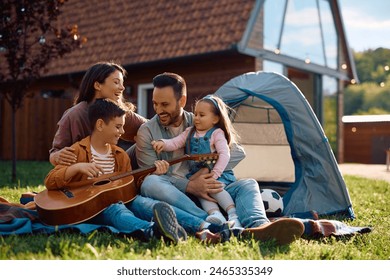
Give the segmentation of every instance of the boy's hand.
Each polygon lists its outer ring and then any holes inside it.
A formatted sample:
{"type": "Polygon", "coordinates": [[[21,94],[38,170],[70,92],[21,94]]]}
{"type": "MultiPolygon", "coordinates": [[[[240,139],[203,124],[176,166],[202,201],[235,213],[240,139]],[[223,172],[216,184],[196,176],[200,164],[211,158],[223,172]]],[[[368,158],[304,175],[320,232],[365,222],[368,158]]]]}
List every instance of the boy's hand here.
{"type": "Polygon", "coordinates": [[[157,153],[158,155],[162,150],[163,152],[164,145],[165,145],[163,141],[159,140],[155,141],[154,139],[151,143],[153,147],[153,148],[157,153]]]}
{"type": "Polygon", "coordinates": [[[160,175],[167,173],[169,167],[169,163],[167,161],[163,160],[156,160],[154,164],[156,167],[156,171],[153,172],[153,174],[160,175]]]}
{"type": "Polygon", "coordinates": [[[81,163],[76,163],[67,167],[64,177],[65,180],[68,180],[77,174],[80,173],[87,175],[90,178],[98,177],[100,174],[104,174],[104,172],[102,168],[98,165],[94,163],[89,163],[79,162],[81,163]]]}
{"type": "Polygon", "coordinates": [[[82,173],[86,175],[91,178],[96,177],[97,177],[102,174],[104,174],[104,172],[101,166],[100,166],[95,163],[77,163],[77,166],[78,172],[82,173]]]}

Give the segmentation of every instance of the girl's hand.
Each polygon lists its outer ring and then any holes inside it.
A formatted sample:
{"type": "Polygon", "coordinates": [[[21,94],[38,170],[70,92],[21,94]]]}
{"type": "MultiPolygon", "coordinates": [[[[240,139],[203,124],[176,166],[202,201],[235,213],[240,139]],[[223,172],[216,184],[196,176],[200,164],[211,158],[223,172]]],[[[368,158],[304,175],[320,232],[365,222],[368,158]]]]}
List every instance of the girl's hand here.
{"type": "Polygon", "coordinates": [[[156,165],[156,169],[153,173],[153,174],[160,175],[167,173],[169,167],[169,163],[167,161],[163,160],[158,160],[154,162],[155,167],[156,165]]]}
{"type": "Polygon", "coordinates": [[[163,152],[163,149],[165,145],[163,141],[159,140],[155,141],[154,139],[151,143],[153,148],[157,153],[158,155],[162,150],[163,152]]]}

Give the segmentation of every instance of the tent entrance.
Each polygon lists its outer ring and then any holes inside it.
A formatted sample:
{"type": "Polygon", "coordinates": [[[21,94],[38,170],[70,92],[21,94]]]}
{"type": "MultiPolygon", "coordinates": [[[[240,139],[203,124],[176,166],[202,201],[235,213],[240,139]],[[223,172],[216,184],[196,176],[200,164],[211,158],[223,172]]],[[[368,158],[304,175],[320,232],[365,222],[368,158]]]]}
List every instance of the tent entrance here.
{"type": "Polygon", "coordinates": [[[248,96],[248,98],[240,104],[233,116],[233,125],[240,137],[240,142],[246,152],[246,158],[235,167],[234,171],[237,178],[253,178],[258,181],[260,185],[264,183],[276,182],[281,183],[295,183],[295,172],[294,163],[291,154],[291,149],[286,136],[284,125],[282,119],[277,111],[273,106],[261,99],[255,96],[248,96]]]}

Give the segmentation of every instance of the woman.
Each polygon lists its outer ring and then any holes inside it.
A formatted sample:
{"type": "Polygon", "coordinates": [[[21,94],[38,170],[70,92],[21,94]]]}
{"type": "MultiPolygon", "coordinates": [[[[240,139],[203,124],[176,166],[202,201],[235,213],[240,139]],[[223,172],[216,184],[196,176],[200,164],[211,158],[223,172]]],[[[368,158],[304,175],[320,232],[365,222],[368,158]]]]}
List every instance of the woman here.
{"type": "Polygon", "coordinates": [[[70,146],[74,143],[82,139],[91,134],[91,126],[88,119],[88,107],[96,98],[108,98],[117,102],[122,102],[127,105],[128,109],[124,128],[125,132],[121,138],[126,141],[135,142],[135,137],[139,127],[147,120],[134,112],[134,105],[123,101],[124,79],[127,73],[125,69],[116,63],[110,62],[98,62],[88,69],[82,80],[79,93],[76,97],[74,106],[64,112],[63,116],[58,123],[58,128],[53,140],[52,147],[49,152],[50,154],[50,162],[54,165],[61,164],[66,165],[70,165],[76,162],[76,157],[73,150],[70,146]]]}

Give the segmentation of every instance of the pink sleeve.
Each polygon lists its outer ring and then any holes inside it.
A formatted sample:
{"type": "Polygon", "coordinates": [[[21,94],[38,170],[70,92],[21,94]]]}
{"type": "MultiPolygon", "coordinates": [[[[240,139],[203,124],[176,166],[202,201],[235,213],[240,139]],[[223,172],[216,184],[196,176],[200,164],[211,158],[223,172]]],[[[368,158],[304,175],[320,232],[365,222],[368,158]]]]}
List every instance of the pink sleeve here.
{"type": "Polygon", "coordinates": [[[187,129],[177,136],[173,138],[169,139],[159,139],[165,143],[164,150],[165,151],[169,152],[177,150],[182,148],[185,147],[187,136],[189,132],[192,127],[188,127],[187,129]]]}
{"type": "Polygon", "coordinates": [[[213,133],[210,140],[210,145],[215,147],[216,152],[220,155],[213,169],[214,173],[214,179],[215,179],[219,178],[225,169],[230,159],[230,150],[226,139],[224,133],[222,129],[216,129],[213,133]]]}

